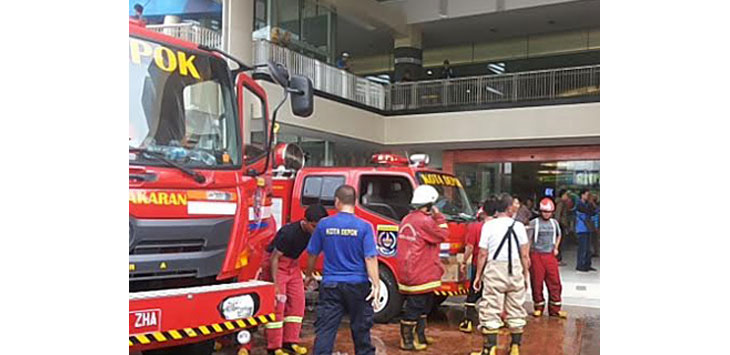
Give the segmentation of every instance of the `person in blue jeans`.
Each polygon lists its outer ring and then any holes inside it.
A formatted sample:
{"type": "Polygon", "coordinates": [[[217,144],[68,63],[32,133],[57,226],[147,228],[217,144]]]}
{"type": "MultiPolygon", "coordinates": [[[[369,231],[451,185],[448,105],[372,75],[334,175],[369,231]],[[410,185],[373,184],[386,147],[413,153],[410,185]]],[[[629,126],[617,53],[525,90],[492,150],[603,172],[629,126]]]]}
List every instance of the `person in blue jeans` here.
{"type": "Polygon", "coordinates": [[[354,215],[356,192],[352,186],[342,185],[335,191],[335,206],[338,211],[336,215],[320,220],[310,239],[307,250],[309,254],[305,285],[309,284],[313,279],[312,275],[317,257],[320,253],[324,252],[324,262],[323,277],[319,289],[319,298],[316,311],[314,355],[331,355],[339,326],[342,318],[345,314],[349,315],[351,332],[356,355],[375,354],[375,349],[371,342],[370,331],[374,322],[373,301],[377,307],[380,281],[378,275],[377,254],[372,224],[354,215]]]}
{"type": "Polygon", "coordinates": [[[591,266],[592,251],[591,250],[591,235],[595,229],[592,218],[596,213],[595,207],[590,201],[590,191],[585,189],[580,192],[580,200],[576,206],[576,216],[575,229],[578,241],[578,249],[576,270],[585,272],[597,270],[591,266]]]}

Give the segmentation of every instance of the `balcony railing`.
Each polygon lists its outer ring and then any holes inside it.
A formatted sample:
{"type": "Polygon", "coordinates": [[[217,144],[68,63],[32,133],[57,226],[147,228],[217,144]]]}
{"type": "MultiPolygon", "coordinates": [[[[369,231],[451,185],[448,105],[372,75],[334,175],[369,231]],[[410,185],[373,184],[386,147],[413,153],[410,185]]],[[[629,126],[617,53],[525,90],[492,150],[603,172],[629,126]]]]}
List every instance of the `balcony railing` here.
{"type": "MultiPolygon", "coordinates": [[[[292,74],[303,75],[311,79],[316,90],[387,112],[436,110],[455,107],[476,107],[534,101],[545,101],[575,98],[596,97],[600,96],[600,65],[545,70],[495,75],[478,76],[440,80],[395,83],[386,85],[368,80],[320,61],[264,40],[255,40],[253,44],[254,64],[264,64],[270,59],[285,65],[292,74]]],[[[149,25],[148,28],[172,36],[216,48],[222,48],[221,36],[219,32],[205,28],[192,23],[169,25],[149,25]]]]}
{"type": "Polygon", "coordinates": [[[291,74],[303,75],[311,79],[315,89],[333,95],[368,106],[382,110],[386,110],[386,86],[368,80],[332,66],[328,64],[274,44],[264,40],[255,40],[254,45],[254,65],[264,64],[269,60],[282,63],[288,68],[291,74]]]}
{"type": "Polygon", "coordinates": [[[467,106],[486,106],[492,104],[531,101],[549,100],[585,96],[598,96],[600,92],[600,65],[588,66],[525,72],[497,75],[477,76],[444,80],[423,81],[391,84],[389,89],[390,93],[388,97],[387,107],[388,111],[417,110],[442,107],[467,106]]]}
{"type": "Polygon", "coordinates": [[[203,27],[194,23],[181,23],[179,24],[147,25],[147,29],[163,33],[170,36],[175,37],[195,43],[205,45],[214,48],[222,49],[222,45],[221,34],[217,31],[203,27]]]}

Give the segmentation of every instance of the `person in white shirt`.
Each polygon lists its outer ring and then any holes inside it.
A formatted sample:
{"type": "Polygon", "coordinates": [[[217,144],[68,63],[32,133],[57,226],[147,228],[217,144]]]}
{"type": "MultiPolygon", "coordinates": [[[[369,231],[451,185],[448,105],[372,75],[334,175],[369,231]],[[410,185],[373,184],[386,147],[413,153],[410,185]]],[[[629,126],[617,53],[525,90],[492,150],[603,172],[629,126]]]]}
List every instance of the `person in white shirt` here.
{"type": "Polygon", "coordinates": [[[510,209],[514,199],[508,194],[503,194],[498,197],[496,218],[483,224],[479,245],[480,251],[478,260],[477,273],[473,286],[476,290],[483,285],[482,292],[482,297],[477,306],[479,313],[480,328],[484,337],[483,349],[479,352],[473,352],[472,355],[495,355],[497,351],[497,337],[499,330],[503,325],[501,316],[502,310],[506,310],[506,321],[511,333],[510,355],[519,355],[519,349],[526,320],[527,313],[523,306],[526,299],[526,291],[529,278],[529,244],[524,224],[510,217],[510,209]]]}

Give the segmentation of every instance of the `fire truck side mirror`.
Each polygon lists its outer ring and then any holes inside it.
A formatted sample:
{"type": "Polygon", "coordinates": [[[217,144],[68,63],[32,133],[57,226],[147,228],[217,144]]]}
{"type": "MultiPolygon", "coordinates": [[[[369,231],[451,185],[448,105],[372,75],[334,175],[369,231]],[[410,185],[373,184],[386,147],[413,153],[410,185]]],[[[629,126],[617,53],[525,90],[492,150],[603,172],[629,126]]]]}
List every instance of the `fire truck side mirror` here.
{"type": "Polygon", "coordinates": [[[312,82],[309,78],[299,75],[294,75],[290,78],[288,91],[291,93],[291,108],[294,115],[304,118],[309,117],[313,112],[313,86],[312,82]]]}

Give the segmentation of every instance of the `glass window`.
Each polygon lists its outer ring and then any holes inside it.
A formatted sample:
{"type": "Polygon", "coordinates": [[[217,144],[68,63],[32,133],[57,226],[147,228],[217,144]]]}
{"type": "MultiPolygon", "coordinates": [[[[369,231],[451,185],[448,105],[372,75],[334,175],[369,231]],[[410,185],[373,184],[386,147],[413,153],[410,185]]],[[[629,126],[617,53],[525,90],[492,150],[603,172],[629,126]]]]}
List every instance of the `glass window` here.
{"type": "Polygon", "coordinates": [[[460,180],[452,175],[443,173],[420,172],[416,174],[419,184],[425,184],[433,186],[439,192],[439,198],[434,205],[449,219],[465,219],[469,220],[473,219],[475,212],[472,206],[460,180]]]}
{"type": "MultiPolygon", "coordinates": [[[[238,165],[241,161],[241,150],[237,116],[234,110],[230,76],[227,65],[222,60],[202,53],[180,48],[167,44],[163,45],[155,42],[129,37],[129,147],[154,151],[177,163],[192,167],[207,168],[238,165]]],[[[129,155],[134,164],[151,165],[161,164],[156,160],[149,160],[141,155],[129,155]]]]}
{"type": "Polygon", "coordinates": [[[309,176],[304,179],[304,183],[301,200],[303,205],[310,205],[319,203],[325,206],[334,206],[335,194],[336,189],[345,183],[345,176],[309,176]]]}
{"type": "Polygon", "coordinates": [[[362,207],[372,212],[393,220],[399,221],[409,213],[410,209],[410,202],[413,191],[410,181],[404,177],[397,176],[377,175],[363,175],[360,180],[360,195],[359,200],[362,207]]]}
{"type": "Polygon", "coordinates": [[[247,122],[250,133],[245,145],[244,160],[246,164],[250,164],[266,157],[266,143],[268,140],[267,130],[268,125],[266,107],[264,100],[244,85],[244,113],[249,119],[247,122]]]}
{"type": "Polygon", "coordinates": [[[564,189],[576,194],[582,189],[588,189],[597,195],[600,191],[600,161],[596,160],[586,161],[561,161],[527,162],[478,163],[468,164],[457,164],[455,168],[456,174],[464,183],[465,190],[472,201],[482,201],[490,195],[505,192],[525,198],[536,200],[544,196],[556,196],[560,190],[564,189]]]}

